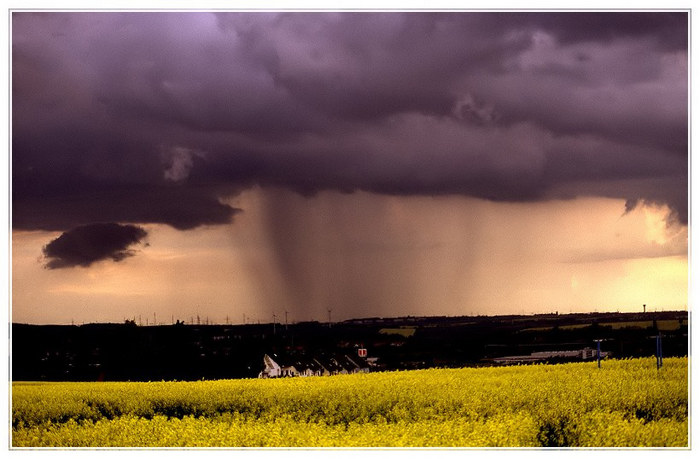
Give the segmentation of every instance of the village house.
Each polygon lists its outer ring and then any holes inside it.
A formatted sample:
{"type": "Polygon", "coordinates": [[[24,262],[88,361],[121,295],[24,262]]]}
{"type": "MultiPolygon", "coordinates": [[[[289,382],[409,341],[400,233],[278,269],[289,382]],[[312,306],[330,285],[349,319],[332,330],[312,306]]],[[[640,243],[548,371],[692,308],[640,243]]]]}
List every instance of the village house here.
{"type": "Polygon", "coordinates": [[[310,356],[298,353],[284,355],[275,353],[271,354],[265,354],[263,359],[264,367],[257,377],[262,378],[323,376],[369,372],[369,366],[365,358],[358,356],[351,356],[347,354],[318,355],[310,356]]]}

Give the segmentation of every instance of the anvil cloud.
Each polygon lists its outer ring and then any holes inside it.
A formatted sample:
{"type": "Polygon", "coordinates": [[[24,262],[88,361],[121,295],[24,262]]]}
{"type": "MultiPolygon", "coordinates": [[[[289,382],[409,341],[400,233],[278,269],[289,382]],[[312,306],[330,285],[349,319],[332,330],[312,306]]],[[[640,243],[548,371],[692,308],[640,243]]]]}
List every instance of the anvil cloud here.
{"type": "Polygon", "coordinates": [[[13,228],[61,231],[96,222],[163,223],[181,230],[230,222],[239,210],[225,200],[253,186],[287,188],[309,196],[323,190],[401,195],[462,195],[497,201],[536,201],[583,196],[623,198],[629,210],[642,201],[668,205],[681,224],[687,221],[688,104],[688,15],[684,12],[529,13],[435,12],[212,13],[204,12],[12,12],[12,184],[13,228]]]}

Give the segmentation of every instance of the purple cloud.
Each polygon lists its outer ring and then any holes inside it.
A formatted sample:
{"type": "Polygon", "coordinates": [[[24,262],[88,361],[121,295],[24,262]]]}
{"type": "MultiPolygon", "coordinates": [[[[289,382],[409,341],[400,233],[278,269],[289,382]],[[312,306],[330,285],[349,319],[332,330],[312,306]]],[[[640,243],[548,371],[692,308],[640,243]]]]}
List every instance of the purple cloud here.
{"type": "Polygon", "coordinates": [[[496,200],[517,201],[593,195],[668,203],[682,222],[687,222],[688,138],[688,14],[684,12],[366,13],[124,13],[12,12],[12,148],[13,224],[14,228],[63,230],[95,221],[158,222],[182,229],[229,222],[238,211],[221,200],[253,185],[284,187],[305,193],[328,189],[398,194],[461,194],[496,200]]]}
{"type": "Polygon", "coordinates": [[[101,260],[110,260],[117,262],[134,255],[134,251],[129,249],[129,247],[140,242],[148,235],[143,228],[132,225],[122,225],[114,223],[98,223],[74,228],[66,232],[46,245],[43,249],[44,257],[48,260],[44,267],[51,269],[55,269],[79,266],[86,267],[101,260]]]}

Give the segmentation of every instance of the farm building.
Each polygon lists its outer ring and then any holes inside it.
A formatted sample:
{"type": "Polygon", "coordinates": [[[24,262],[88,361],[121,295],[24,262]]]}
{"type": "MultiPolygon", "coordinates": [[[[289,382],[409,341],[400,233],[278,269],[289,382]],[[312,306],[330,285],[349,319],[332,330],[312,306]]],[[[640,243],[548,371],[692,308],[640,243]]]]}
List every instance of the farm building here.
{"type": "MultiPolygon", "coordinates": [[[[543,362],[550,360],[567,360],[571,361],[580,360],[588,360],[597,358],[597,350],[587,347],[583,349],[566,351],[562,350],[556,351],[549,351],[533,352],[529,355],[507,356],[491,359],[492,362],[498,364],[517,364],[543,362]]],[[[610,354],[609,352],[601,351],[601,358],[605,358],[610,354]]]]}
{"type": "Polygon", "coordinates": [[[357,356],[352,356],[345,354],[341,354],[310,356],[302,354],[290,354],[286,355],[272,353],[274,354],[265,354],[263,359],[264,367],[257,377],[262,378],[290,377],[301,376],[326,376],[331,375],[360,373],[369,371],[369,366],[365,358],[357,356]]]}

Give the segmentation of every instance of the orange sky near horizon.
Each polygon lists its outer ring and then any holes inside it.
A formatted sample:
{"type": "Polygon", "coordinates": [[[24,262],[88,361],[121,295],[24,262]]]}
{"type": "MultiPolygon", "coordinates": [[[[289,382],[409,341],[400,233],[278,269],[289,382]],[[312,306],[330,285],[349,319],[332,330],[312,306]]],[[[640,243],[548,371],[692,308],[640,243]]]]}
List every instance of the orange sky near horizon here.
{"type": "Polygon", "coordinates": [[[334,321],[360,317],[527,314],[547,312],[640,311],[645,303],[648,311],[688,309],[688,227],[665,222],[668,207],[640,206],[626,214],[623,199],[582,198],[531,203],[498,203],[457,196],[427,197],[398,197],[359,192],[348,194],[324,191],[311,198],[279,190],[252,188],[231,199],[229,204],[244,209],[231,224],[178,231],[164,225],[142,225],[149,233],[147,246],[138,246],[136,255],[120,262],[102,261],[85,268],[45,269],[40,250],[60,233],[16,231],[12,232],[12,321],[18,323],[60,323],[121,322],[128,318],[166,324],[176,320],[229,323],[283,321],[286,310],[290,321],[325,320],[330,307],[334,321]]]}

